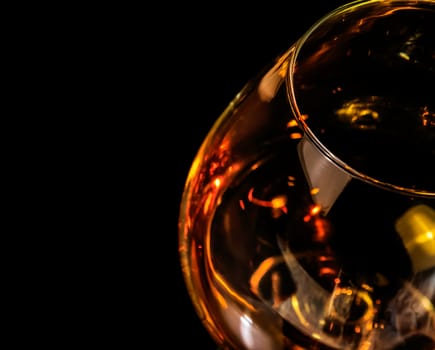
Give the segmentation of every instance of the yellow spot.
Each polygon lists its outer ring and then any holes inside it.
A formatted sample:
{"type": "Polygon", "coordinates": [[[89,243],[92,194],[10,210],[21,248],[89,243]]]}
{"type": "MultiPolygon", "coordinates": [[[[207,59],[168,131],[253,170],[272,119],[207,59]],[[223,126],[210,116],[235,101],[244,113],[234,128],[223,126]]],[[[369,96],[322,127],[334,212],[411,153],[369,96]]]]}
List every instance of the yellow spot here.
{"type": "Polygon", "coordinates": [[[410,58],[406,53],[402,52],[400,52],[399,55],[400,57],[408,61],[410,60],[410,58]]]}
{"type": "Polygon", "coordinates": [[[320,189],[316,187],[316,188],[311,189],[310,193],[312,194],[310,195],[317,195],[315,194],[319,193],[320,189]]]}

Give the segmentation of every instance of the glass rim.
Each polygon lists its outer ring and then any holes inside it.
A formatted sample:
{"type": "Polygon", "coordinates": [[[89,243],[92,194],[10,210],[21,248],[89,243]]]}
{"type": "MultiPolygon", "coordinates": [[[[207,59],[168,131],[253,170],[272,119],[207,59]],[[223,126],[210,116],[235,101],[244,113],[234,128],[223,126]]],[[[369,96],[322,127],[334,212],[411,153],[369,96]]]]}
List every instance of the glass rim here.
{"type": "MultiPolygon", "coordinates": [[[[293,74],[300,51],[304,45],[314,32],[324,23],[332,18],[344,13],[348,13],[358,8],[377,4],[390,6],[400,6],[404,4],[410,4],[410,0],[355,0],[342,5],[327,13],[318,20],[297,40],[293,46],[293,52],[289,58],[289,64],[286,77],[287,95],[291,107],[294,112],[296,121],[303,131],[305,136],[312,142],[314,146],[332,162],[351,177],[384,189],[406,194],[411,196],[426,197],[430,198],[435,197],[435,191],[414,188],[397,185],[385,181],[379,180],[360,171],[349,165],[338,157],[323,144],[305,121],[297,103],[294,91],[293,74]]],[[[414,7],[426,4],[435,5],[435,0],[416,0],[411,2],[414,7]]]]}

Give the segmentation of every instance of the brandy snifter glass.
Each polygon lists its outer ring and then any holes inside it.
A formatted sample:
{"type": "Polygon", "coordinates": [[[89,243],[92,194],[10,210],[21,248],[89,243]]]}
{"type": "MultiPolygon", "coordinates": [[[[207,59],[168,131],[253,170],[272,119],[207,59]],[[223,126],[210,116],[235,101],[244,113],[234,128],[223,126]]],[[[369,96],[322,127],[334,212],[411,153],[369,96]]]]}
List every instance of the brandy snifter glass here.
{"type": "Polygon", "coordinates": [[[199,147],[186,180],[179,216],[179,248],[181,267],[193,306],[204,326],[221,349],[284,349],[435,350],[435,0],[374,0],[352,2],[341,6],[320,18],[300,38],[246,84],[223,111],[199,147]]]}

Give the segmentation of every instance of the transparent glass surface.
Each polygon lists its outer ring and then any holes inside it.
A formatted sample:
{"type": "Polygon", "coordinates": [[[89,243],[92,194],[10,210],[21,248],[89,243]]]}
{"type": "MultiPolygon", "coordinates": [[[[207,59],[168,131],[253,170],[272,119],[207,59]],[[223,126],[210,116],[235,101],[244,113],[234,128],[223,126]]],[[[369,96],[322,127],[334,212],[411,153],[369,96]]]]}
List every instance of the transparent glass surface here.
{"type": "Polygon", "coordinates": [[[199,148],[186,181],[179,217],[179,247],[182,269],[193,307],[219,348],[226,349],[292,349],[435,350],[435,1],[388,1],[356,1],[336,9],[319,20],[296,42],[247,84],[221,114],[199,148]]]}

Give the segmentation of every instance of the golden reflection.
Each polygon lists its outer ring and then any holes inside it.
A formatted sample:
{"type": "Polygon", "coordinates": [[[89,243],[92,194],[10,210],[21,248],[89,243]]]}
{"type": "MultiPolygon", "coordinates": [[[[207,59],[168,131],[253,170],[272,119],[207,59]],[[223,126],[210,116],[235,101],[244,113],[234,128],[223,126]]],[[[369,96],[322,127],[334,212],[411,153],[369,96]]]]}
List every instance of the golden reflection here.
{"type": "Polygon", "coordinates": [[[295,182],[296,178],[293,176],[288,176],[288,181],[287,183],[289,187],[293,187],[295,186],[295,182]]]}
{"type": "Polygon", "coordinates": [[[305,221],[303,222],[308,222],[321,213],[321,209],[322,209],[320,205],[317,204],[310,207],[308,214],[305,215],[303,219],[305,221]]]}
{"type": "Polygon", "coordinates": [[[206,214],[207,214],[210,209],[212,201],[214,197],[214,193],[212,192],[210,193],[209,193],[205,200],[203,207],[203,213],[206,214]]]}
{"type": "Polygon", "coordinates": [[[283,261],[283,257],[279,256],[273,257],[273,256],[266,259],[260,263],[260,264],[251,276],[250,279],[250,288],[252,292],[256,295],[261,295],[259,288],[260,283],[264,276],[277,265],[282,263],[283,261]]]}
{"type": "Polygon", "coordinates": [[[286,299],[282,296],[282,281],[281,276],[278,272],[274,271],[275,272],[272,272],[271,280],[272,288],[272,293],[273,307],[276,308],[286,299]]]}
{"type": "Polygon", "coordinates": [[[310,211],[310,215],[313,216],[319,214],[321,210],[321,206],[320,205],[316,205],[312,207],[310,211]]]}
{"type": "Polygon", "coordinates": [[[400,52],[399,55],[400,57],[408,61],[410,60],[410,59],[409,55],[403,52],[400,52]]]}
{"type": "Polygon", "coordinates": [[[214,186],[217,188],[219,188],[221,184],[221,180],[218,176],[213,182],[214,186]]]}
{"type": "Polygon", "coordinates": [[[286,207],[287,201],[287,197],[284,195],[276,196],[270,200],[264,200],[256,198],[255,198],[253,194],[254,188],[251,188],[249,192],[248,193],[248,201],[256,205],[263,207],[269,207],[273,209],[274,210],[278,210],[287,213],[287,209],[286,207]]]}
{"type": "Polygon", "coordinates": [[[319,193],[320,189],[317,187],[315,187],[311,189],[310,192],[311,195],[315,195],[319,193]]]}
{"type": "Polygon", "coordinates": [[[374,129],[379,121],[379,114],[374,108],[375,104],[379,102],[379,98],[375,96],[365,99],[360,99],[360,98],[349,101],[343,104],[343,106],[335,112],[339,119],[341,121],[353,127],[361,129],[374,129]]]}
{"type": "Polygon", "coordinates": [[[418,272],[435,266],[435,210],[426,205],[418,205],[409,209],[396,221],[396,229],[403,241],[404,245],[408,252],[412,261],[415,272],[418,272]]]}
{"type": "MultiPolygon", "coordinates": [[[[411,61],[411,56],[418,56],[418,53],[420,49],[419,41],[422,37],[423,33],[417,30],[411,35],[405,43],[404,42],[403,50],[398,53],[399,56],[407,61],[411,61]]],[[[414,62],[416,61],[415,57],[412,61],[414,62]]]]}
{"type": "Polygon", "coordinates": [[[423,107],[421,115],[422,125],[425,127],[435,127],[435,112],[431,112],[427,106],[426,106],[424,107],[423,107]]]}
{"type": "MultiPolygon", "coordinates": [[[[287,128],[295,128],[299,127],[299,124],[297,120],[295,119],[291,119],[287,124],[287,128]]],[[[299,117],[300,122],[303,122],[308,119],[308,115],[306,114],[304,114],[299,117]]]]}
{"type": "MultiPolygon", "coordinates": [[[[231,299],[236,301],[250,311],[255,311],[255,306],[250,303],[244,298],[240,296],[237,292],[233,290],[227,282],[222,278],[220,274],[219,275],[215,269],[214,270],[213,264],[210,263],[210,268],[212,272],[211,274],[215,280],[216,283],[220,285],[227,295],[231,296],[231,299]]],[[[226,307],[226,302],[225,298],[222,297],[218,299],[219,302],[222,307],[226,307]]]]}
{"type": "Polygon", "coordinates": [[[304,136],[301,133],[297,132],[293,133],[291,133],[290,136],[291,139],[300,139],[304,136]]]}
{"type": "Polygon", "coordinates": [[[373,287],[365,283],[362,283],[361,287],[366,290],[370,292],[373,292],[374,288],[373,290],[373,287]]]}
{"type": "Polygon", "coordinates": [[[260,82],[258,88],[258,94],[262,102],[263,101],[268,102],[273,99],[276,95],[284,80],[288,71],[288,61],[287,59],[294,51],[293,47],[287,54],[279,58],[279,59],[269,72],[266,73],[260,82]]]}
{"type": "Polygon", "coordinates": [[[311,336],[315,339],[316,339],[320,340],[321,338],[320,334],[316,333],[312,333],[311,336]]]}
{"type": "Polygon", "coordinates": [[[310,325],[303,315],[300,309],[299,302],[297,297],[298,296],[294,294],[291,298],[291,304],[296,315],[300,323],[304,326],[308,328],[310,325]]]}
{"type": "Polygon", "coordinates": [[[287,126],[288,128],[297,127],[298,125],[297,121],[294,119],[290,120],[287,124],[287,126]]]}

